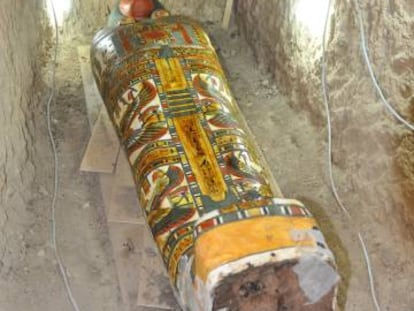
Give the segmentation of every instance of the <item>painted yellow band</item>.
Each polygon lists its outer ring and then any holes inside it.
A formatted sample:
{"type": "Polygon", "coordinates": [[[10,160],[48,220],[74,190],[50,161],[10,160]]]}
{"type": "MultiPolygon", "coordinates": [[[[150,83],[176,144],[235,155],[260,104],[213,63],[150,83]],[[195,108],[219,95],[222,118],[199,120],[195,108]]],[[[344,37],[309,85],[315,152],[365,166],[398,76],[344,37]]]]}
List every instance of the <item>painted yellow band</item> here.
{"type": "Polygon", "coordinates": [[[315,246],[315,241],[311,236],[307,235],[299,239],[294,234],[295,230],[304,231],[312,229],[316,224],[314,218],[273,216],[271,217],[260,217],[231,223],[216,227],[200,236],[196,241],[195,246],[195,272],[198,277],[205,282],[210,272],[219,267],[227,263],[238,260],[251,255],[289,247],[302,246],[315,246]]]}

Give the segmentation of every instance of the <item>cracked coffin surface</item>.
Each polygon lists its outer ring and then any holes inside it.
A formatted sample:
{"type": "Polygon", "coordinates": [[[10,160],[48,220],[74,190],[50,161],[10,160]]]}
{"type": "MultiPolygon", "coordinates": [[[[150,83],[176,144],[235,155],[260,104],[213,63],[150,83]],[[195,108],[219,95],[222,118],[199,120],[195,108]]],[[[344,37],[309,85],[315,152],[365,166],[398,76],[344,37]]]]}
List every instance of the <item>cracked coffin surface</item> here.
{"type": "MultiPolygon", "coordinates": [[[[197,23],[185,17],[166,17],[159,19],[148,19],[104,29],[95,38],[92,50],[92,67],[97,84],[126,153],[133,173],[139,200],[181,306],[187,310],[209,310],[226,307],[233,311],[231,302],[222,302],[233,279],[236,284],[245,275],[258,275],[247,284],[267,284],[258,271],[270,265],[283,269],[280,273],[276,271],[276,280],[287,268],[292,286],[287,299],[295,311],[310,300],[300,280],[303,275],[294,269],[303,258],[315,258],[314,262],[334,266],[334,260],[312,216],[300,202],[283,198],[273,183],[240,114],[227,84],[223,71],[208,37],[197,23]],[[290,293],[302,290],[298,298],[290,293]]],[[[319,293],[323,300],[315,302],[320,310],[333,310],[336,281],[335,277],[330,287],[319,293]]],[[[278,306],[282,298],[271,298],[260,286],[260,300],[269,301],[271,307],[278,306]]],[[[245,281],[240,281],[243,288],[245,281]]]]}

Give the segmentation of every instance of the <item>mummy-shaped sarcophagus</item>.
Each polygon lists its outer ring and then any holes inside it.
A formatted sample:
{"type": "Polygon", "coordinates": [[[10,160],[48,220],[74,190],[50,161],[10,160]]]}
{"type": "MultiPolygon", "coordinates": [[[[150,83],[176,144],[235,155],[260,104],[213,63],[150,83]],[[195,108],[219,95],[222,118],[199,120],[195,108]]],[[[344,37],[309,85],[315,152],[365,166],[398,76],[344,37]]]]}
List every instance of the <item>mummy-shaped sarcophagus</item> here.
{"type": "Polygon", "coordinates": [[[312,215],[300,202],[283,198],[277,187],[273,186],[264,164],[240,115],[215,51],[202,27],[196,22],[186,17],[165,16],[157,18],[147,18],[139,21],[129,20],[103,30],[95,36],[92,51],[93,74],[106,106],[126,153],[133,173],[140,204],[166,267],[177,298],[183,310],[319,310],[333,310],[338,279],[333,258],[312,215]]]}

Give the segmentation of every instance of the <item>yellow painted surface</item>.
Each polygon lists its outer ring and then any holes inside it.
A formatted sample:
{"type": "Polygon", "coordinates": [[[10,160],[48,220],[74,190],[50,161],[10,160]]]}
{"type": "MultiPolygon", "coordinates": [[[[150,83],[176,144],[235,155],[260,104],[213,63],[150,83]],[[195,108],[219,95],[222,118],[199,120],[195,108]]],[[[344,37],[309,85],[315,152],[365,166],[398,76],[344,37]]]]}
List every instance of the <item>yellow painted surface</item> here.
{"type": "MultiPolygon", "coordinates": [[[[202,194],[208,196],[214,201],[221,201],[225,199],[227,187],[226,185],[215,155],[214,150],[208,137],[200,122],[200,115],[196,113],[185,116],[172,118],[172,120],[177,132],[179,138],[183,145],[185,152],[200,188],[202,194]]],[[[176,91],[185,89],[187,85],[183,69],[178,58],[170,58],[166,59],[159,59],[155,60],[162,84],[166,91],[176,91]]],[[[187,103],[179,106],[189,106],[188,109],[182,109],[181,112],[195,112],[193,104],[187,103]]]]}
{"type": "Polygon", "coordinates": [[[199,186],[202,194],[211,197],[212,200],[217,201],[221,201],[225,199],[227,187],[226,185],[211,144],[205,131],[202,127],[198,115],[192,115],[173,119],[177,133],[182,143],[192,169],[199,186]]]}
{"type": "Polygon", "coordinates": [[[187,85],[183,69],[178,58],[163,58],[155,60],[156,66],[159,73],[162,85],[166,91],[171,91],[185,89],[187,85]]]}
{"type": "Polygon", "coordinates": [[[313,218],[293,217],[284,217],[275,216],[271,217],[263,217],[234,222],[225,225],[219,226],[205,233],[198,238],[195,244],[195,263],[196,275],[206,282],[209,273],[218,267],[230,262],[241,259],[247,256],[273,250],[297,246],[314,246],[315,242],[312,238],[304,239],[298,242],[294,240],[291,235],[291,230],[309,230],[317,224],[313,218]]]}

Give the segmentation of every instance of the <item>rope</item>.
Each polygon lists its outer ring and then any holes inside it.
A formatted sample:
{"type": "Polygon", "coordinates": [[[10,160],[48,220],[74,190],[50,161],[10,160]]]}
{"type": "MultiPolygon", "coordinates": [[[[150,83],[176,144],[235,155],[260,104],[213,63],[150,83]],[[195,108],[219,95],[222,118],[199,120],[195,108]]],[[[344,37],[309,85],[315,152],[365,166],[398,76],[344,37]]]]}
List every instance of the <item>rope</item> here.
{"type": "Polygon", "coordinates": [[[414,131],[414,125],[409,122],[402,117],[394,108],[386,98],[378,81],[374,72],[370,59],[368,50],[369,50],[366,38],[365,36],[364,21],[361,7],[358,1],[359,0],[355,0],[355,3],[358,15],[359,26],[360,38],[360,42],[362,50],[363,57],[366,65],[368,69],[370,77],[375,88],[383,104],[388,110],[395,118],[409,129],[414,131]]]}
{"type": "Polygon", "coordinates": [[[376,295],[375,282],[374,284],[373,272],[366,244],[361,233],[355,229],[354,225],[355,223],[350,213],[343,203],[338,193],[336,183],[333,174],[332,151],[332,127],[329,103],[327,80],[327,75],[326,42],[326,35],[327,31],[331,5],[332,5],[332,0],[330,0],[328,6],[323,35],[322,48],[321,74],[322,86],[323,100],[326,112],[328,135],[328,169],[331,189],[336,201],[352,226],[358,237],[363,253],[368,273],[370,291],[372,300],[377,311],[381,311],[376,295]]]}
{"type": "Polygon", "coordinates": [[[59,191],[59,161],[55,139],[53,135],[51,121],[51,104],[55,101],[56,85],[56,72],[57,58],[59,43],[59,38],[57,18],[53,0],[50,0],[50,4],[53,12],[53,19],[55,31],[55,46],[53,59],[51,92],[47,104],[47,125],[48,135],[54,159],[54,181],[53,196],[50,210],[51,214],[52,230],[51,238],[52,242],[52,246],[58,266],[69,300],[75,311],[80,311],[77,303],[73,295],[65,267],[58,250],[56,228],[56,217],[55,213],[58,193],[59,191]]]}

